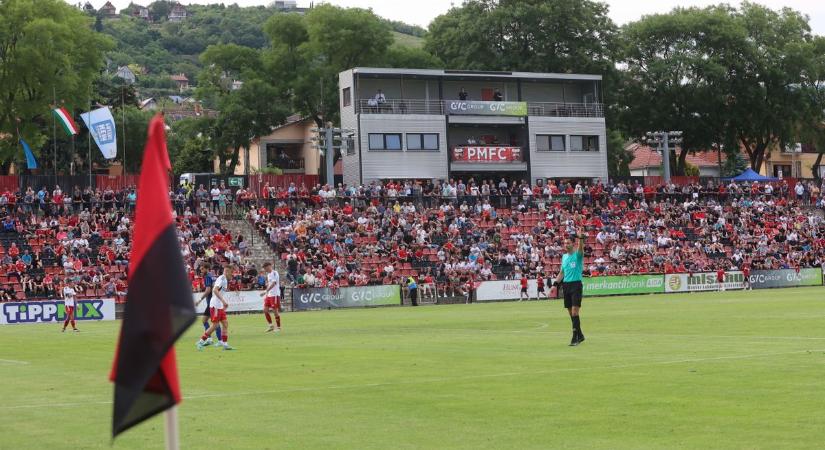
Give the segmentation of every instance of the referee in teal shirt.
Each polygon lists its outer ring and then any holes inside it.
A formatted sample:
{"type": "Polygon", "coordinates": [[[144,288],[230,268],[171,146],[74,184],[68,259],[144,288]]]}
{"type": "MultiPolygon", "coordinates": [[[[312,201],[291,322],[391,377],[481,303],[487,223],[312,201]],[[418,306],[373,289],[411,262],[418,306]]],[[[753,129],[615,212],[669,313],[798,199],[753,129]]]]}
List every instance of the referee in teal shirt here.
{"type": "Polygon", "coordinates": [[[555,281],[557,284],[561,283],[564,294],[564,307],[567,309],[571,319],[573,328],[573,334],[569,346],[577,346],[586,339],[581,330],[579,313],[581,306],[583,291],[582,279],[583,263],[583,254],[586,235],[581,228],[575,234],[565,239],[564,244],[566,252],[562,257],[561,270],[555,281]]]}

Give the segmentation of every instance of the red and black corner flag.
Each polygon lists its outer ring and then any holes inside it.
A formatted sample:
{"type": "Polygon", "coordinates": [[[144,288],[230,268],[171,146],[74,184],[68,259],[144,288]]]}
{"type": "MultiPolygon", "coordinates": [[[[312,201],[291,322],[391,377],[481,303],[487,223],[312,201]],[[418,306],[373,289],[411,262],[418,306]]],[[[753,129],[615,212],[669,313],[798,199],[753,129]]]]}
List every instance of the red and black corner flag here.
{"type": "Polygon", "coordinates": [[[195,320],[193,299],[176,234],[169,197],[169,172],[171,168],[167,151],[163,117],[159,113],[150,122],[139,183],[140,189],[138,197],[128,279],[128,291],[120,337],[110,377],[114,385],[113,437],[156,414],[168,409],[181,401],[175,353],[173,344],[195,320]]]}

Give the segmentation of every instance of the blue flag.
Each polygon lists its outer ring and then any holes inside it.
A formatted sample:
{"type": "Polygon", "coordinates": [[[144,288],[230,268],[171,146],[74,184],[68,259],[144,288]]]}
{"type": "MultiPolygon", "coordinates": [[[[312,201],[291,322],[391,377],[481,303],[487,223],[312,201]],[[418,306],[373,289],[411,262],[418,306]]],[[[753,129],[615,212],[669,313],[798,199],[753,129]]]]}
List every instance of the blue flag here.
{"type": "Polygon", "coordinates": [[[18,140],[23,147],[26,158],[27,164],[28,169],[37,169],[37,162],[34,156],[32,151],[27,143],[21,138],[18,140]]]}

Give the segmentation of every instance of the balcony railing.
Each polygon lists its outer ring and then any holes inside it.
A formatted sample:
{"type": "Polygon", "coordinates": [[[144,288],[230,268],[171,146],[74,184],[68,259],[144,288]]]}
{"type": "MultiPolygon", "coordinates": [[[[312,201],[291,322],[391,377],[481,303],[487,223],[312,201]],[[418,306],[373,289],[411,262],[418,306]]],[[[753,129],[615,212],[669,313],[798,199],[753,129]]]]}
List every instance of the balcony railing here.
{"type": "Polygon", "coordinates": [[[528,116],[558,117],[600,118],[604,117],[604,105],[600,103],[567,103],[535,102],[528,102],[528,116]]]}
{"type": "Polygon", "coordinates": [[[286,173],[303,173],[305,167],[305,163],[304,158],[275,158],[274,160],[270,161],[270,165],[278,168],[282,170],[286,173]]]}
{"type": "MultiPolygon", "coordinates": [[[[360,99],[357,105],[359,114],[406,114],[445,115],[444,101],[436,100],[396,99],[388,99],[380,104],[373,99],[360,99]]],[[[532,116],[555,117],[600,118],[604,118],[604,105],[600,103],[571,103],[549,102],[527,102],[527,115],[532,116]]],[[[500,115],[513,115],[503,113],[500,115]]]]}
{"type": "Polygon", "coordinates": [[[360,99],[358,105],[358,112],[362,114],[412,114],[435,115],[443,115],[443,102],[436,100],[394,99],[388,99],[380,104],[373,99],[360,99]]]}

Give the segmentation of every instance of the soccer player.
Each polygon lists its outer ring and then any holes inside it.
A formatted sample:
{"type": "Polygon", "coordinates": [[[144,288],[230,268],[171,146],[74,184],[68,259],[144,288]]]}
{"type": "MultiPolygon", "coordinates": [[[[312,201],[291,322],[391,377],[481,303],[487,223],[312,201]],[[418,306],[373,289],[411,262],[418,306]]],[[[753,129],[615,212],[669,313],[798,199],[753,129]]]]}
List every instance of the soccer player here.
{"type": "Polygon", "coordinates": [[[527,290],[528,288],[528,282],[527,275],[523,273],[520,276],[520,282],[521,290],[520,294],[519,301],[522,301],[522,299],[525,299],[529,300],[529,295],[527,290]]]}
{"type": "Polygon", "coordinates": [[[267,283],[265,291],[261,293],[261,296],[265,296],[263,309],[265,318],[269,325],[265,332],[280,331],[281,327],[280,308],[280,282],[279,273],[273,267],[272,262],[266,262],[263,266],[266,277],[267,283]],[[275,315],[276,326],[273,326],[270,311],[275,315]]]}
{"type": "Polygon", "coordinates": [[[214,297],[217,298],[218,302],[212,302],[211,309],[211,325],[205,332],[196,344],[197,349],[200,351],[206,346],[207,341],[218,326],[222,326],[222,339],[216,344],[221,346],[226,350],[235,350],[228,343],[228,325],[226,313],[226,308],[228,307],[228,303],[224,297],[225,293],[228,289],[228,280],[232,277],[233,269],[232,265],[226,265],[223,270],[223,274],[216,279],[214,283],[212,292],[214,297]]]}
{"type": "Polygon", "coordinates": [[[564,244],[566,252],[562,257],[561,270],[555,281],[557,284],[561,282],[564,293],[564,307],[567,309],[572,322],[573,330],[573,334],[569,346],[577,346],[586,339],[581,330],[580,319],[579,315],[582,301],[583,288],[582,281],[583,259],[583,253],[586,236],[580,228],[576,233],[565,239],[564,244]],[[578,240],[577,245],[574,240],[578,240]]]}
{"type": "MultiPolygon", "coordinates": [[[[205,331],[209,329],[210,324],[211,308],[212,289],[214,282],[214,276],[209,271],[206,264],[200,266],[200,270],[204,285],[204,291],[200,298],[195,304],[196,308],[201,302],[205,301],[205,306],[202,323],[205,331]]],[[[222,332],[221,328],[219,325],[215,331],[218,342],[221,342],[222,332]]],[[[211,345],[213,342],[211,336],[206,342],[206,346],[211,345]]]]}
{"type": "Polygon", "coordinates": [[[752,290],[752,288],[749,277],[750,277],[750,269],[749,265],[745,264],[742,269],[744,279],[743,282],[743,289],[746,290],[752,290]]]}
{"type": "Polygon", "coordinates": [[[66,283],[62,289],[63,294],[65,314],[65,318],[62,330],[63,333],[70,323],[74,332],[80,331],[76,328],[75,319],[75,310],[76,302],[75,304],[76,291],[69,283],[69,278],[66,278],[66,283]]]}
{"type": "Polygon", "coordinates": [[[549,300],[549,296],[547,294],[545,290],[545,284],[544,280],[543,275],[542,273],[538,273],[536,281],[537,283],[537,293],[536,300],[539,300],[541,295],[542,295],[547,299],[549,300]]]}
{"type": "Polygon", "coordinates": [[[720,264],[716,274],[717,281],[718,285],[718,289],[720,292],[724,292],[725,290],[724,282],[725,278],[725,271],[724,266],[720,264]]]}

